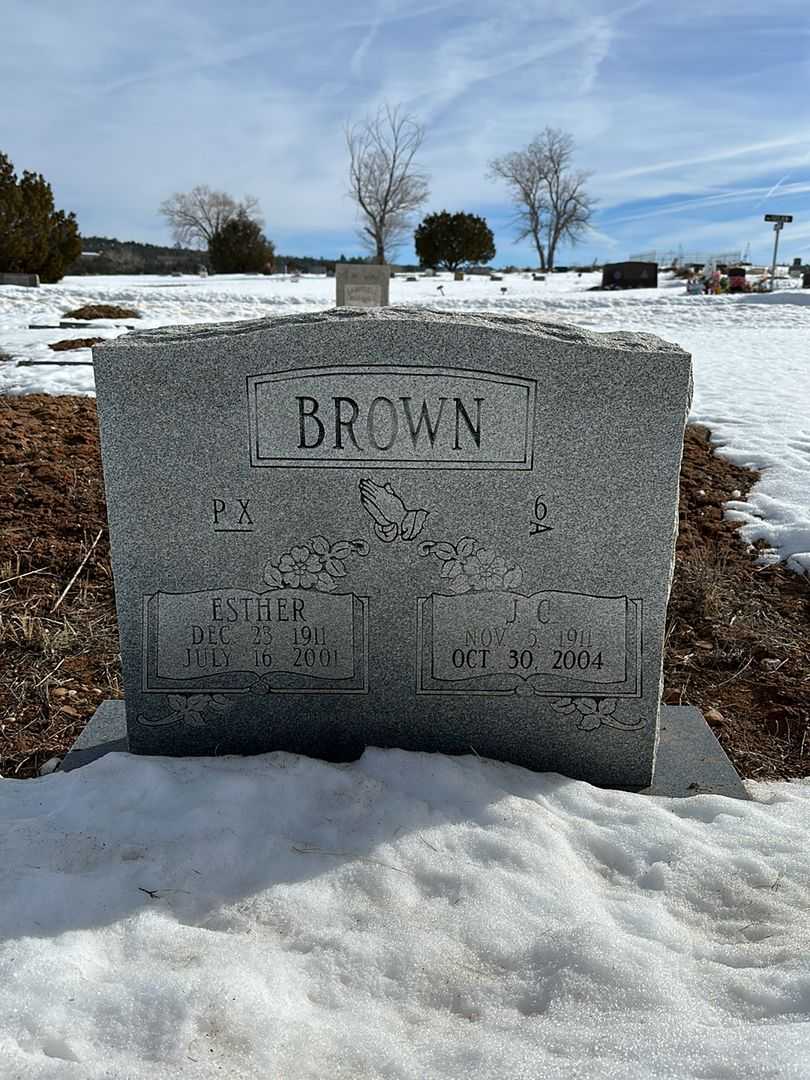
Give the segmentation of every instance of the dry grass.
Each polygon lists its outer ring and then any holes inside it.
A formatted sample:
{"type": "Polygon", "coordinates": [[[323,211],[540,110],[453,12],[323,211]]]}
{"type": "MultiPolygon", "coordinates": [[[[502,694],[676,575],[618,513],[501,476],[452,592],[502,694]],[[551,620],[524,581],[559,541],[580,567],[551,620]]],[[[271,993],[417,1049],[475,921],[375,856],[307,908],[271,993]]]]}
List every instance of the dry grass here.
{"type": "Polygon", "coordinates": [[[81,731],[87,718],[103,699],[122,695],[112,582],[108,556],[95,559],[95,550],[57,609],[56,602],[69,580],[60,564],[40,566],[33,571],[24,569],[30,561],[22,551],[0,563],[0,654],[3,658],[0,733],[0,772],[8,776],[33,776],[49,757],[61,756],[81,731]]]}
{"type": "Polygon", "coordinates": [[[698,704],[740,773],[751,779],[803,776],[810,772],[810,580],[776,567],[744,567],[722,549],[707,547],[704,551],[678,561],[669,609],[665,679],[667,703],[698,704]]]}

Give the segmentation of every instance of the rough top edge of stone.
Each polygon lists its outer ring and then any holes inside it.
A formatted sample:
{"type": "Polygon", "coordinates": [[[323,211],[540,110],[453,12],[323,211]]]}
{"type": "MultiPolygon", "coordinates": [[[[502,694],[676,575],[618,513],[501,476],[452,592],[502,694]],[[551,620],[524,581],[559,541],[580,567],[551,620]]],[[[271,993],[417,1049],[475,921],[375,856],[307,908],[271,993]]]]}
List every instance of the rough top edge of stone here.
{"type": "Polygon", "coordinates": [[[552,340],[570,345],[633,352],[689,355],[678,345],[652,334],[626,331],[598,332],[569,323],[556,322],[528,316],[504,315],[487,312],[451,312],[422,307],[397,306],[371,309],[346,307],[234,322],[173,326],[137,331],[93,347],[93,352],[188,343],[209,339],[247,335],[286,327],[353,322],[392,323],[417,323],[423,325],[441,325],[469,326],[486,330],[507,331],[519,335],[552,340]]]}

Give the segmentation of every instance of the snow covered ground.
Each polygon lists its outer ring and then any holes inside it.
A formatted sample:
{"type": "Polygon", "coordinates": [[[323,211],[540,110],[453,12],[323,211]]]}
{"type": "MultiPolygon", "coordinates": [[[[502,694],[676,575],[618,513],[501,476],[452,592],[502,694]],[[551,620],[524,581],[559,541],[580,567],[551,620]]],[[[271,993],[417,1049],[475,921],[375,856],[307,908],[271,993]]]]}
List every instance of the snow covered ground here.
{"type": "MultiPolygon", "coordinates": [[[[450,274],[409,282],[399,276],[391,284],[391,303],[425,305],[444,310],[490,310],[576,323],[600,330],[644,330],[680,343],[694,355],[696,387],[692,419],[709,425],[722,454],[736,463],[764,470],[762,479],[745,502],[731,502],[728,511],[744,522],[743,537],[750,543],[762,538],[772,550],[766,558],[786,560],[795,569],[810,570],[810,291],[800,289],[798,280],[785,278],[775,294],[713,297],[687,297],[682,283],[662,277],[660,289],[625,292],[590,292],[599,274],[550,274],[544,282],[534,282],[529,275],[506,275],[501,283],[477,276],[455,283],[450,274]]],[[[93,393],[92,367],[74,362],[91,358],[88,350],[56,355],[46,345],[61,337],[87,337],[90,330],[29,330],[29,323],[55,323],[63,313],[84,303],[106,302],[139,308],[143,327],[243,319],[326,308],[334,305],[334,280],[321,277],[292,278],[235,276],[202,279],[195,277],[74,277],[36,290],[8,287],[0,288],[0,349],[16,360],[64,359],[59,366],[22,366],[0,362],[0,393],[93,393]]],[[[106,328],[99,336],[112,337],[124,331],[106,328]]]]}
{"type": "Polygon", "coordinates": [[[151,1080],[155,1077],[304,1078],[565,1080],[807,1080],[810,1069],[810,784],[751,785],[758,801],[741,802],[714,795],[674,800],[595,789],[584,783],[476,759],[369,749],[359,762],[338,766],[278,753],[251,759],[167,760],[114,755],[72,773],[0,784],[0,1070],[3,1080],[151,1080]]]}

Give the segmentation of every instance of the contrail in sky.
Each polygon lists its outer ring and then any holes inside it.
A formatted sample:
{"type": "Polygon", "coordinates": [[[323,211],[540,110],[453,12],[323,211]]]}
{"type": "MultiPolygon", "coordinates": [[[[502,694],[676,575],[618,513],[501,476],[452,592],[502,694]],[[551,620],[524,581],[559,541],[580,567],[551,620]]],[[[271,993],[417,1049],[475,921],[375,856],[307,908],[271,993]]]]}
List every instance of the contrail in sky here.
{"type": "MultiPolygon", "coordinates": [[[[763,198],[757,205],[759,207],[776,192],[779,188],[792,174],[790,171],[773,185],[763,198]]],[[[810,158],[810,150],[801,162],[801,165],[805,164],[810,158]]]]}

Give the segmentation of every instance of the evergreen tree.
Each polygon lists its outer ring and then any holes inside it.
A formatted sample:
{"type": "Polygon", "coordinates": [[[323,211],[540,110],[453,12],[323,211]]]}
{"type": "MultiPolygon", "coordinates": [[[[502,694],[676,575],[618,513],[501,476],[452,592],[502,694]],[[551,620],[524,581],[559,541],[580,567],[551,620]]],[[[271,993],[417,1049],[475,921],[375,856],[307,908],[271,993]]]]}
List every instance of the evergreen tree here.
{"type": "Polygon", "coordinates": [[[486,263],[492,260],[496,253],[493,235],[484,218],[463,212],[453,214],[444,211],[427,216],[416,229],[414,236],[415,247],[422,267],[443,268],[454,271],[465,265],[486,263]]]}
{"type": "Polygon", "coordinates": [[[43,282],[50,283],[60,280],[67,266],[81,254],[81,241],[75,216],[55,209],[51,187],[41,174],[25,171],[19,181],[8,157],[0,151],[0,272],[38,274],[43,282]]]}
{"type": "Polygon", "coordinates": [[[212,270],[218,273],[249,273],[262,272],[272,267],[274,259],[274,246],[264,236],[260,225],[249,217],[246,213],[240,211],[237,215],[216,231],[209,242],[209,258],[212,270]]]}

